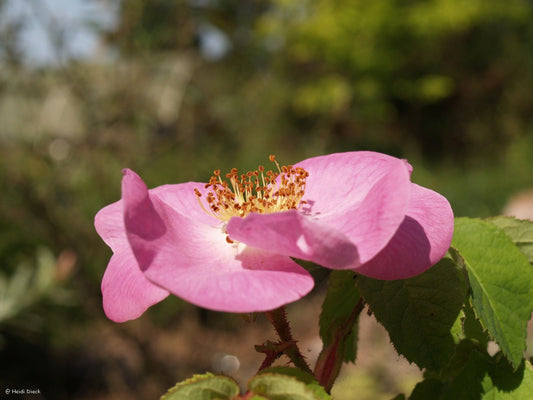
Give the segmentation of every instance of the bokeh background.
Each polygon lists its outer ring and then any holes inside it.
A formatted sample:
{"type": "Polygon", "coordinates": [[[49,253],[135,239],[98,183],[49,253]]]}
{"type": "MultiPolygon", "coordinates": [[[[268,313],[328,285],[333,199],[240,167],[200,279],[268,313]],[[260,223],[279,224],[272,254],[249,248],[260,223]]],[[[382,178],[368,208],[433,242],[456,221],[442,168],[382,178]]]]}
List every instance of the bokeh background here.
{"type": "MultiPolygon", "coordinates": [[[[92,221],[97,210],[119,198],[122,167],[129,167],[140,173],[149,187],[192,180],[207,181],[214,169],[254,169],[273,153],[285,165],[315,155],[354,150],[375,150],[408,159],[414,167],[412,180],[446,195],[458,216],[496,216],[513,195],[533,185],[533,4],[527,0],[270,0],[0,0],[0,388],[40,389],[42,399],[155,399],[174,383],[195,373],[218,369],[245,381],[261,363],[252,346],[274,336],[263,318],[249,325],[238,316],[208,312],[170,297],[135,321],[117,325],[106,319],[101,308],[100,281],[111,253],[95,232],[92,221]]],[[[396,391],[408,391],[419,375],[388,348],[387,337],[370,319],[363,326],[360,368],[344,374],[335,391],[337,399],[351,399],[353,389],[364,399],[390,398],[396,391]]],[[[295,328],[312,359],[323,277],[318,273],[316,294],[291,307],[295,328]]]]}

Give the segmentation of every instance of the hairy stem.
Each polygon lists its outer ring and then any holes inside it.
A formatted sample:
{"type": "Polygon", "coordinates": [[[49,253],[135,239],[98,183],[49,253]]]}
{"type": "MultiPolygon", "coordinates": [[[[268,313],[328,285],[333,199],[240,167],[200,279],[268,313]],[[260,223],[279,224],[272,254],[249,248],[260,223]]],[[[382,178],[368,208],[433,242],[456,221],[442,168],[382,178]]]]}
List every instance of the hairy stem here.
{"type": "Polygon", "coordinates": [[[265,314],[274,327],[274,328],[280,339],[279,348],[279,355],[283,354],[287,355],[293,364],[298,368],[311,374],[312,372],[304,357],[301,353],[292,335],[289,323],[287,319],[286,310],[284,306],[283,306],[273,310],[265,312],[265,314]]]}

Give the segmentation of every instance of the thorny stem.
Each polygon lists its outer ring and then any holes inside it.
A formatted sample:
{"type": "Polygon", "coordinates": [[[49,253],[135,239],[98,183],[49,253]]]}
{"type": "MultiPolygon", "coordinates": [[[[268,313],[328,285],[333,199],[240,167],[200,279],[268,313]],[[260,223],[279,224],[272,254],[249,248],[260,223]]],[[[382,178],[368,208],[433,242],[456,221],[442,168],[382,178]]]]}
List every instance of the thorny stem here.
{"type": "Polygon", "coordinates": [[[261,365],[258,371],[262,371],[262,370],[271,366],[273,362],[286,353],[287,349],[295,344],[294,341],[288,342],[281,342],[275,343],[270,341],[266,341],[263,345],[256,345],[255,348],[258,352],[265,354],[265,359],[261,365]]]}
{"type": "Polygon", "coordinates": [[[273,310],[265,312],[265,314],[274,327],[280,339],[280,343],[274,344],[270,342],[263,346],[257,346],[258,351],[264,352],[266,354],[266,358],[260,369],[270,366],[274,360],[283,354],[287,355],[294,365],[298,368],[312,374],[312,372],[304,357],[301,353],[292,335],[289,323],[287,319],[285,306],[283,306],[273,310]],[[268,346],[269,348],[269,352],[263,350],[268,346]]]}

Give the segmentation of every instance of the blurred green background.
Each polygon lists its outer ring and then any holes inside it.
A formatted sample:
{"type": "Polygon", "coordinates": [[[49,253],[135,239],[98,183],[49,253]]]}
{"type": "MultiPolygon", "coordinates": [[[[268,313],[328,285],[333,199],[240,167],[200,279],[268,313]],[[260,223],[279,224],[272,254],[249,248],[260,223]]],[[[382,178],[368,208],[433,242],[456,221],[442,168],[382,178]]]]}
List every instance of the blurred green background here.
{"type": "MultiPolygon", "coordinates": [[[[76,24],[66,24],[51,2],[23,0],[33,19],[12,16],[9,1],[0,0],[0,175],[0,388],[36,387],[49,399],[153,399],[178,380],[211,367],[205,356],[191,357],[191,348],[178,349],[200,329],[229,341],[244,326],[238,317],[200,311],[175,299],[167,299],[137,321],[117,325],[104,318],[99,283],[111,252],[95,233],[92,220],[99,209],[120,197],[121,168],[130,167],[140,174],[150,187],[193,180],[207,181],[214,169],[254,169],[272,153],[285,165],[315,155],[354,150],[375,150],[408,159],[414,167],[413,181],[438,191],[448,197],[457,216],[486,216],[499,214],[512,194],[533,185],[533,3],[527,0],[304,0],[300,1],[278,0],[83,0],[84,6],[102,6],[113,23],[103,23],[102,14],[80,19],[76,24]],[[38,23],[53,48],[51,63],[29,62],[24,52],[24,28],[38,23]],[[78,57],[72,43],[80,23],[98,38],[98,46],[89,57],[78,57]]],[[[259,331],[267,332],[257,341],[267,340],[270,330],[259,321],[259,331]]],[[[373,390],[368,398],[380,398],[373,390]]]]}

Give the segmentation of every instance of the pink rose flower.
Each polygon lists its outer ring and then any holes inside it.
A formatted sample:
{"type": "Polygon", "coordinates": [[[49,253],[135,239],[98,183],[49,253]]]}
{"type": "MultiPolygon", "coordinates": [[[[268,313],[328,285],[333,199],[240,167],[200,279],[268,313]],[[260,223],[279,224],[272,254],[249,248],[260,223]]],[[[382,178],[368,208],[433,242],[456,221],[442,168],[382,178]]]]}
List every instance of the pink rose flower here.
{"type": "Polygon", "coordinates": [[[450,246],[453,230],[453,213],[447,200],[439,194],[410,182],[411,167],[406,161],[375,152],[350,152],[310,158],[292,166],[282,167],[271,157],[279,172],[265,172],[263,167],[243,175],[234,170],[227,174],[228,185],[217,170],[208,184],[192,182],[162,186],[149,190],[139,176],[129,169],[123,170],[122,199],[102,209],[95,217],[96,230],[114,252],[102,280],[104,310],[110,319],[119,322],[137,318],[148,308],[171,293],[199,306],[214,310],[233,312],[268,311],[306,296],[313,286],[312,276],[290,258],[308,260],[331,269],[350,269],[367,276],[382,279],[403,279],[422,273],[442,258],[450,246]]]}

